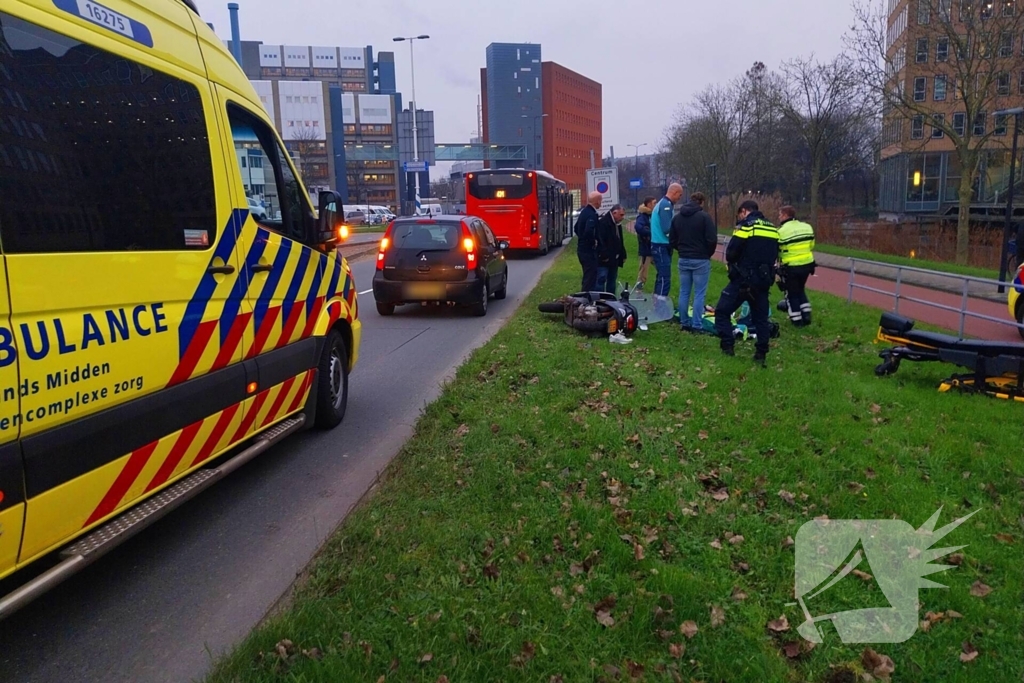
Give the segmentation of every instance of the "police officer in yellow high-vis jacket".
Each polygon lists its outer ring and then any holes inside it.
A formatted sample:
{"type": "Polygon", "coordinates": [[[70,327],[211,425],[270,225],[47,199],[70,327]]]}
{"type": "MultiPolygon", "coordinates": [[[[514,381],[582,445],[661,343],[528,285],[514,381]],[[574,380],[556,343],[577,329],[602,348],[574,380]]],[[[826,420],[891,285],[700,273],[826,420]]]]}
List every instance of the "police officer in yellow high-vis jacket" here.
{"type": "Polygon", "coordinates": [[[786,294],[786,298],[778,307],[787,312],[791,322],[798,327],[803,327],[811,324],[812,307],[805,290],[808,278],[816,272],[813,251],[815,244],[814,231],[811,225],[796,219],[795,209],[791,206],[783,206],[779,211],[779,278],[779,286],[786,294]]]}

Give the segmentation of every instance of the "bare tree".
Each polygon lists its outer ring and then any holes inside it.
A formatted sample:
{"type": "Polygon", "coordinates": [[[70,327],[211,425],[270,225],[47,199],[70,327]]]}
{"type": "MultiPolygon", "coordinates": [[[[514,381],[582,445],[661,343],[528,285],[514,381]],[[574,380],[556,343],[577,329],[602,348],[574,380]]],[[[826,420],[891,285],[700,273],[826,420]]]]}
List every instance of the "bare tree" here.
{"type": "Polygon", "coordinates": [[[307,127],[298,127],[292,135],[292,139],[295,143],[294,148],[298,156],[298,169],[304,184],[308,188],[318,184],[321,179],[315,172],[315,157],[321,156],[319,148],[323,141],[316,129],[307,127]]]}
{"type": "Polygon", "coordinates": [[[884,141],[920,138],[927,141],[925,122],[933,134],[948,137],[961,168],[956,255],[958,264],[968,262],[970,209],[982,151],[997,133],[1004,133],[1007,126],[1005,118],[986,126],[987,117],[1012,90],[1012,75],[1022,68],[1021,51],[1013,47],[1024,31],[1024,11],[1018,0],[911,0],[890,27],[884,0],[855,0],[855,24],[845,40],[857,60],[858,79],[873,92],[882,105],[884,141]],[[918,83],[909,82],[907,64],[913,59],[915,76],[932,82],[939,93],[933,100],[959,99],[958,112],[948,117],[927,96],[918,83]],[[916,37],[913,45],[908,44],[908,34],[916,37]],[[913,33],[906,30],[908,26],[917,28],[913,33]]]}
{"type": "Polygon", "coordinates": [[[812,225],[817,223],[821,188],[844,173],[863,164],[862,149],[856,136],[850,132],[862,130],[862,122],[873,116],[874,109],[863,93],[854,63],[846,56],[841,55],[829,62],[821,63],[812,57],[795,59],[782,64],[782,71],[786,78],[787,96],[781,106],[783,114],[801,138],[809,154],[810,168],[809,187],[812,225]]]}

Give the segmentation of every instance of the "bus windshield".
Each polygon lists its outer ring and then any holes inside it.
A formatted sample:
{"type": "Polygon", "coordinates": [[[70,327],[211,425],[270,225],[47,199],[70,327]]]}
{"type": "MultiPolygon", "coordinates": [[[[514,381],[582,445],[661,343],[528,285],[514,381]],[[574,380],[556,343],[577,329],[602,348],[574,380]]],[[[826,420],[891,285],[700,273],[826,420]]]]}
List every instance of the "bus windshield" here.
{"type": "Polygon", "coordinates": [[[532,190],[532,182],[527,178],[525,173],[519,172],[498,172],[494,173],[475,173],[469,180],[469,192],[472,197],[479,200],[506,199],[522,199],[528,197],[532,190]]]}

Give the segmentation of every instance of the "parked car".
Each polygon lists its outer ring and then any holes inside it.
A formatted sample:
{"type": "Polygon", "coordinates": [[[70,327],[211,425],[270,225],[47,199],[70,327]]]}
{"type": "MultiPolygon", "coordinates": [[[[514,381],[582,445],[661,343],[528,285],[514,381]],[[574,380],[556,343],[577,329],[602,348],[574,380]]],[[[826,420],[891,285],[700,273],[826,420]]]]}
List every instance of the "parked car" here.
{"type": "Polygon", "coordinates": [[[259,200],[253,197],[247,197],[249,211],[253,218],[258,221],[265,221],[269,218],[265,207],[262,206],[259,200]]]}
{"type": "Polygon", "coordinates": [[[381,242],[373,284],[373,291],[378,313],[383,316],[391,316],[398,305],[427,303],[468,306],[476,316],[486,316],[489,298],[502,299],[506,297],[508,282],[508,268],[504,252],[509,247],[507,242],[497,240],[488,225],[480,218],[460,216],[438,216],[434,218],[399,218],[390,224],[381,242]]]}

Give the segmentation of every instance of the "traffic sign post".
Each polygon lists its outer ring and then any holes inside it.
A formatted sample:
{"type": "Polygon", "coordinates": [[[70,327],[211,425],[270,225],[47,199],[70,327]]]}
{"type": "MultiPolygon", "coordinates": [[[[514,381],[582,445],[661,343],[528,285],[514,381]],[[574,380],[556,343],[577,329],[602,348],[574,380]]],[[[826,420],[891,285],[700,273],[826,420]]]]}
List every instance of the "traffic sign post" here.
{"type": "Polygon", "coordinates": [[[610,168],[588,169],[587,174],[587,185],[588,195],[593,192],[599,192],[602,196],[602,203],[600,209],[602,213],[607,212],[613,206],[619,203],[618,182],[617,168],[610,168]]]}

